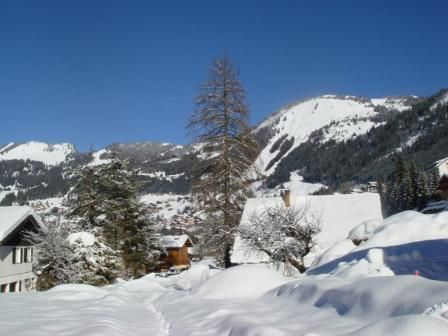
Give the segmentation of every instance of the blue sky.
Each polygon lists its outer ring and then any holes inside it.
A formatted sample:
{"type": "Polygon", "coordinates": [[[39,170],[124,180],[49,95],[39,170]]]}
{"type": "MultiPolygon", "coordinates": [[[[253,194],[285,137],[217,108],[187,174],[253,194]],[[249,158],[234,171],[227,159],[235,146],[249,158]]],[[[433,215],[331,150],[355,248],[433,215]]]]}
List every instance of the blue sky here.
{"type": "Polygon", "coordinates": [[[429,95],[448,85],[448,27],[447,23],[448,1],[358,1],[261,1],[217,1],[213,0],[177,1],[115,1],[111,0],[41,1],[0,1],[0,143],[40,140],[52,143],[70,142],[85,151],[91,143],[97,149],[110,143],[148,140],[187,143],[185,123],[194,107],[193,100],[213,58],[225,52],[232,58],[239,68],[251,108],[251,123],[258,122],[281,106],[301,98],[330,93],[359,95],[373,97],[410,94],[429,95]]]}

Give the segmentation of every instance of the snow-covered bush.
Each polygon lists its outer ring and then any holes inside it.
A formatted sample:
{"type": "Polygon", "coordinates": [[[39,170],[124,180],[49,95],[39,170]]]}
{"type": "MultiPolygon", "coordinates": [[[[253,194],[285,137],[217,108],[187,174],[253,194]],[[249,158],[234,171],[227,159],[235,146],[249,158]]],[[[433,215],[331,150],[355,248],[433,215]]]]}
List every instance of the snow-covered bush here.
{"type": "Polygon", "coordinates": [[[47,222],[45,228],[36,231],[28,232],[26,236],[36,247],[35,251],[33,268],[37,275],[37,290],[47,290],[59,284],[79,283],[97,285],[103,285],[111,283],[116,279],[117,272],[122,268],[115,252],[102,242],[101,235],[85,232],[76,232],[76,224],[58,219],[53,221],[47,222]]]}
{"type": "Polygon", "coordinates": [[[59,284],[74,283],[79,281],[79,272],[74,263],[75,257],[70,247],[67,237],[72,230],[72,225],[68,222],[57,220],[46,222],[45,228],[32,231],[27,233],[26,238],[36,246],[35,251],[33,268],[37,275],[37,290],[47,290],[59,284]]]}
{"type": "Polygon", "coordinates": [[[73,282],[99,286],[113,283],[122,268],[119,257],[116,252],[106,245],[102,240],[101,235],[97,235],[87,232],[77,232],[70,234],[67,238],[70,245],[70,249],[73,254],[73,265],[78,271],[78,278],[73,282]]]}
{"type": "Polygon", "coordinates": [[[274,207],[269,207],[260,213],[255,213],[249,218],[250,225],[240,228],[239,233],[249,248],[266,253],[274,263],[282,263],[291,266],[301,272],[305,271],[304,258],[311,250],[316,243],[315,238],[320,231],[320,219],[315,217],[309,210],[309,206],[306,205],[300,208],[278,206],[274,207]]]}

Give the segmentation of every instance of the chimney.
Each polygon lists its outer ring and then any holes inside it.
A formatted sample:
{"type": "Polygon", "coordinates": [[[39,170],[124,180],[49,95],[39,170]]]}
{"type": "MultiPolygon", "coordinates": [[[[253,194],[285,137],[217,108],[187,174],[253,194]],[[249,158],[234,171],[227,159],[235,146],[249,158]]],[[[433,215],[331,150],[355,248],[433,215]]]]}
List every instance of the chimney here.
{"type": "Polygon", "coordinates": [[[284,189],[281,194],[282,197],[285,204],[285,207],[289,208],[290,206],[290,189],[284,189]]]}

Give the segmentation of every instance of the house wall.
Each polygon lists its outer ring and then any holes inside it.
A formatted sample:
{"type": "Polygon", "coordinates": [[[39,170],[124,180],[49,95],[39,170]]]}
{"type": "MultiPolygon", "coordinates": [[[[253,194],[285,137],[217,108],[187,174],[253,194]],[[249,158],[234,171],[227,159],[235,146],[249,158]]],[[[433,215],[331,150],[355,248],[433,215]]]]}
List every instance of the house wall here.
{"type": "Polygon", "coordinates": [[[448,176],[448,159],[447,159],[441,163],[438,167],[439,173],[440,176],[444,176],[442,175],[447,174],[448,176]]]}
{"type": "Polygon", "coordinates": [[[35,275],[32,271],[32,257],[27,260],[23,258],[17,259],[23,261],[20,263],[14,263],[13,256],[14,255],[13,251],[15,247],[23,249],[28,248],[28,251],[32,251],[30,246],[0,246],[0,288],[6,289],[4,285],[8,285],[6,291],[10,291],[9,284],[16,282],[15,291],[26,291],[34,289],[34,283],[35,275]]]}
{"type": "Polygon", "coordinates": [[[187,245],[184,245],[184,246],[178,249],[173,249],[169,251],[170,258],[174,266],[175,265],[189,265],[188,249],[187,245]]]}
{"type": "Polygon", "coordinates": [[[170,267],[173,266],[190,265],[190,263],[188,253],[188,246],[185,244],[183,247],[179,248],[171,248],[167,249],[168,256],[163,260],[164,264],[162,266],[162,270],[165,270],[170,267]]]}

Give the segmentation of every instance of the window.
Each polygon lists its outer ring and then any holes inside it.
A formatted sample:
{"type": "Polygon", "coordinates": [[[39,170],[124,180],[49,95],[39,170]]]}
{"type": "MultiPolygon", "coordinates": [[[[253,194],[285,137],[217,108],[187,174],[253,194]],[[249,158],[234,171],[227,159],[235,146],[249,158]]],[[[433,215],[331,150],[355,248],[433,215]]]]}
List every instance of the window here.
{"type": "Polygon", "coordinates": [[[28,261],[29,263],[29,250],[28,248],[24,248],[22,249],[23,257],[23,262],[27,263],[28,261]]]}
{"type": "Polygon", "coordinates": [[[13,264],[28,263],[32,262],[33,260],[33,248],[27,247],[29,248],[21,248],[17,247],[13,249],[13,264]]]}
{"type": "Polygon", "coordinates": [[[20,248],[13,248],[13,264],[18,264],[22,263],[22,249],[20,248]]]}
{"type": "Polygon", "coordinates": [[[17,284],[17,282],[13,282],[9,284],[9,292],[16,292],[17,284]]]}
{"type": "Polygon", "coordinates": [[[8,284],[2,284],[0,287],[0,292],[4,293],[7,292],[8,284]]]}

